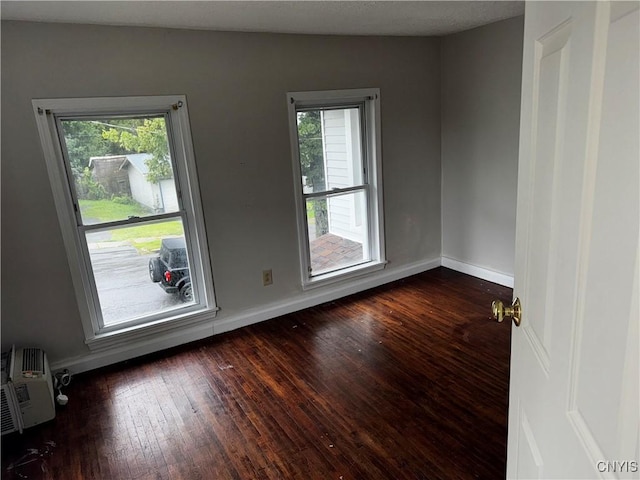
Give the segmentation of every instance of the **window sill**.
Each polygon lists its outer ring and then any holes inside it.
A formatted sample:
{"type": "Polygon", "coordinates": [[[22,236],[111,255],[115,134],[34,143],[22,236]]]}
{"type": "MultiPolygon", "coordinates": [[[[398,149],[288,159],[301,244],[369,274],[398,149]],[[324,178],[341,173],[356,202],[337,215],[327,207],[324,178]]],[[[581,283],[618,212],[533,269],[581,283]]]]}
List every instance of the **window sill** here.
{"type": "Polygon", "coordinates": [[[359,265],[333,272],[323,274],[303,282],[303,290],[308,290],[337,283],[346,280],[379,271],[385,268],[387,261],[382,260],[380,261],[368,262],[365,264],[359,265]]]}
{"type": "Polygon", "coordinates": [[[215,318],[219,307],[200,310],[194,313],[188,313],[167,318],[152,322],[120,329],[103,333],[99,333],[85,341],[91,351],[100,351],[132,343],[138,341],[149,340],[161,334],[166,333],[189,326],[211,323],[215,318]]]}

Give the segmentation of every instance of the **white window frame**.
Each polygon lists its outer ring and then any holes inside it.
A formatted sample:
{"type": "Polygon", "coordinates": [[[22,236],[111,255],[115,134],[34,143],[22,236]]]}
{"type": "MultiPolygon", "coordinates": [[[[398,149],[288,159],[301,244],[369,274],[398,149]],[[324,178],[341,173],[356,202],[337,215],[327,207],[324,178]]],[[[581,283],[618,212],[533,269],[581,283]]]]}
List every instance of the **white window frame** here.
{"type": "MultiPolygon", "coordinates": [[[[298,92],[287,93],[291,148],[292,152],[294,186],[302,285],[303,289],[310,289],[381,270],[386,266],[384,234],[381,139],[380,102],[380,90],[376,88],[298,92]],[[311,270],[306,205],[307,198],[312,198],[313,194],[303,193],[302,175],[299,154],[299,147],[297,121],[297,114],[299,110],[345,107],[353,106],[355,104],[362,104],[362,153],[363,159],[365,192],[368,208],[368,231],[370,260],[360,264],[313,276],[311,270]]],[[[338,189],[335,194],[345,193],[351,189],[338,189]]]]}
{"type": "Polygon", "coordinates": [[[90,349],[99,350],[146,338],[188,325],[212,322],[217,310],[213,285],[213,279],[206,235],[188,114],[187,104],[185,95],[167,95],[169,96],[34,99],[32,103],[63,237],[86,342],[90,349]],[[175,216],[182,217],[188,249],[191,275],[199,280],[194,284],[194,304],[172,311],[147,316],[142,319],[108,326],[102,325],[100,309],[87,246],[82,227],[76,216],[73,197],[61,145],[61,138],[58,125],[60,118],[72,118],[93,117],[102,115],[138,116],[143,115],[164,115],[170,143],[177,192],[181,199],[182,208],[175,216]]]}

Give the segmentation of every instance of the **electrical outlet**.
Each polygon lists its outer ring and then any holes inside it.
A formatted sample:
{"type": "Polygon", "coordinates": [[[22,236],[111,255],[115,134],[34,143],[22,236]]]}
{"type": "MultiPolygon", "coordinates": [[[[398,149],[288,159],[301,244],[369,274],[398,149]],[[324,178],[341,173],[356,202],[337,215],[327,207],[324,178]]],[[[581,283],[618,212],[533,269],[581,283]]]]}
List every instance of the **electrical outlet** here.
{"type": "Polygon", "coordinates": [[[267,270],[263,270],[262,275],[263,281],[263,285],[266,286],[271,285],[273,282],[272,271],[273,270],[269,269],[267,270]]]}

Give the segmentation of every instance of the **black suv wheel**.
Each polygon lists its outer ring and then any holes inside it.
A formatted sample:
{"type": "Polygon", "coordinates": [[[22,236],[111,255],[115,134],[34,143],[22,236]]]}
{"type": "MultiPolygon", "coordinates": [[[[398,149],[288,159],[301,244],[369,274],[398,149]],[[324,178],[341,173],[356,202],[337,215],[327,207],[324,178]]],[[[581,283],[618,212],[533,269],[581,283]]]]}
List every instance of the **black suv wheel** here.
{"type": "Polygon", "coordinates": [[[192,301],[193,297],[192,284],[189,282],[183,285],[179,292],[180,298],[183,302],[188,302],[192,301]]]}
{"type": "Polygon", "coordinates": [[[160,282],[162,278],[162,266],[159,258],[152,258],[149,262],[149,273],[151,281],[155,283],[160,282]]]}

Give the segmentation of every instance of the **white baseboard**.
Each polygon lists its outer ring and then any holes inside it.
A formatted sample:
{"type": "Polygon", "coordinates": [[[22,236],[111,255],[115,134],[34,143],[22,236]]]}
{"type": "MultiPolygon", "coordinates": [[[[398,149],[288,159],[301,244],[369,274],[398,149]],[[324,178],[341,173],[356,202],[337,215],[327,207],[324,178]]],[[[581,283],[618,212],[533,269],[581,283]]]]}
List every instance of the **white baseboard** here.
{"type": "Polygon", "coordinates": [[[415,263],[395,269],[389,267],[374,275],[350,280],[338,286],[333,286],[301,292],[297,298],[270,304],[232,314],[224,318],[224,306],[217,319],[208,324],[200,324],[175,331],[167,332],[153,338],[95,352],[91,352],[85,355],[55,361],[51,365],[51,371],[67,369],[74,374],[81,373],[151,353],[209,337],[213,335],[223,333],[334,300],[432,269],[441,265],[441,258],[436,258],[431,260],[415,263]]]}
{"type": "Polygon", "coordinates": [[[209,337],[213,334],[212,323],[207,323],[184,328],[180,330],[162,334],[152,339],[132,342],[128,345],[122,345],[75,357],[68,358],[52,362],[50,367],[53,372],[67,368],[73,374],[80,373],[106,366],[165,349],[209,337]]]}
{"type": "Polygon", "coordinates": [[[378,274],[367,277],[362,277],[337,286],[305,291],[303,297],[288,301],[275,303],[262,307],[256,308],[214,322],[214,334],[222,333],[253,324],[262,321],[291,313],[350,295],[435,268],[440,266],[440,259],[436,259],[413,264],[396,269],[386,269],[378,274]]]}
{"type": "Polygon", "coordinates": [[[444,267],[477,277],[482,279],[508,287],[513,288],[514,284],[514,277],[498,272],[471,264],[465,263],[443,256],[441,260],[441,265],[444,267]]]}

